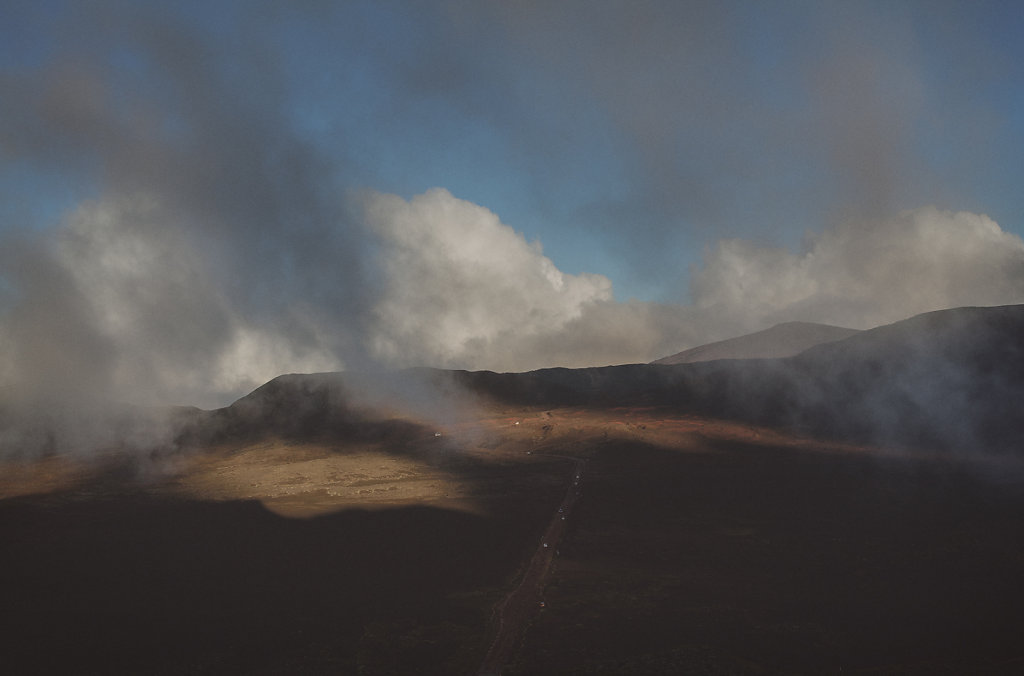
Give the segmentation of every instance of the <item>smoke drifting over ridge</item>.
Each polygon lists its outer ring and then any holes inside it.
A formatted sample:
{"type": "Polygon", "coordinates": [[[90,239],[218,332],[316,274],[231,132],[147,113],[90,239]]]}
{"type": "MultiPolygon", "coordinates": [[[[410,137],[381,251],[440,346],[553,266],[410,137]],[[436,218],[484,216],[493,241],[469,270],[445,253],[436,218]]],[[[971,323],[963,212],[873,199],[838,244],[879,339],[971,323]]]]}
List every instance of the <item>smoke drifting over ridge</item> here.
{"type": "MultiPolygon", "coordinates": [[[[730,219],[744,236],[789,216],[768,208],[782,197],[744,202],[751,186],[775,171],[770,162],[748,166],[746,146],[772,136],[788,145],[803,121],[789,121],[785,109],[760,113],[737,30],[713,3],[699,17],[681,16],[686,39],[666,54],[657,48],[679,37],[653,2],[615,42],[599,39],[618,25],[615,12],[588,13],[566,4],[552,14],[487,9],[460,15],[448,5],[419,28],[434,47],[409,57],[373,54],[388,66],[353,61],[351,78],[373,79],[393,67],[407,81],[419,67],[416,91],[388,99],[395,110],[441,98],[450,116],[473,110],[512,141],[481,143],[500,150],[523,141],[526,167],[547,163],[554,190],[542,197],[556,202],[573,148],[541,148],[570,124],[542,122],[530,96],[478,87],[520,62],[524,44],[556,73],[580,74],[568,117],[590,104],[603,111],[628,147],[629,193],[614,205],[598,199],[574,213],[594,215],[578,227],[583,240],[602,239],[638,273],[690,278],[689,302],[618,301],[601,269],[566,273],[515,220],[444,185],[400,195],[373,188],[380,166],[368,167],[356,137],[311,134],[319,119],[291,72],[291,55],[268,34],[275,22],[305,32],[311,18],[267,3],[264,15],[246,12],[225,36],[168,12],[137,9],[130,2],[76,5],[54,28],[54,47],[0,73],[0,152],[6,177],[20,171],[47,189],[68,185],[52,218],[9,209],[0,230],[0,372],[7,401],[63,400],[72,409],[87,401],[222,405],[281,373],[419,365],[500,370],[644,362],[696,345],[795,319],[865,328],[936,308],[1024,302],[1024,242],[983,215],[924,207],[897,213],[902,196],[882,197],[878,191],[904,186],[900,139],[921,100],[901,97],[897,108],[886,107],[884,93],[914,79],[911,56],[885,49],[871,54],[911,66],[891,69],[837,52],[820,68],[852,72],[856,91],[826,89],[808,113],[821,116],[813,140],[830,139],[841,204],[881,204],[879,209],[855,209],[837,226],[821,218],[799,253],[740,236],[711,243],[696,266],[676,236],[730,219]],[[739,137],[733,146],[699,145],[712,115],[739,137]],[[720,56],[722,72],[744,75],[725,87],[703,79],[699,65],[720,56]],[[484,51],[478,70],[468,67],[467,44],[484,51]],[[704,28],[718,26],[730,37],[722,48],[704,28]],[[488,52],[481,35],[512,36],[488,52]],[[862,131],[882,150],[895,157],[866,153],[862,131]],[[509,132],[518,113],[524,113],[523,129],[509,132]],[[679,165],[694,154],[705,164],[679,165]]],[[[769,153],[771,159],[810,152],[806,143],[769,153]]],[[[416,131],[450,134],[439,122],[416,131]]],[[[605,184],[574,188],[600,194],[605,184]]]]}
{"type": "Polygon", "coordinates": [[[393,195],[365,194],[365,246],[374,248],[379,287],[358,331],[331,305],[307,302],[279,309],[277,316],[246,315],[247,297],[235,298],[217,279],[217,261],[167,227],[147,233],[139,225],[162,216],[150,206],[97,204],[80,207],[59,231],[24,246],[18,257],[20,302],[4,320],[5,383],[22,394],[127,397],[147,392],[153,401],[202,401],[203,393],[233,397],[281,373],[420,365],[497,370],[639,362],[662,356],[684,340],[692,345],[794,319],[866,328],[933,309],[968,304],[998,304],[1018,301],[1024,274],[1024,243],[981,215],[944,213],[930,208],[905,213],[866,232],[853,225],[824,232],[802,254],[755,246],[741,240],[722,241],[711,250],[693,276],[694,305],[670,306],[612,300],[610,280],[600,275],[565,275],[533,245],[487,210],[439,189],[407,201],[393,195]],[[346,346],[356,345],[362,358],[354,360],[346,346]]]}

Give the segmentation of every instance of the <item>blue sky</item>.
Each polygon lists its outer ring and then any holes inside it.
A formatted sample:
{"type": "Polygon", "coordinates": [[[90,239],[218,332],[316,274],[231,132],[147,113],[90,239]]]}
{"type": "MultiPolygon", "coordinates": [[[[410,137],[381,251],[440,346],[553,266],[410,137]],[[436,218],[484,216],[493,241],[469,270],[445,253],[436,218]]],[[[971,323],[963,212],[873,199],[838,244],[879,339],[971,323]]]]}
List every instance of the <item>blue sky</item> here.
{"type": "MultiPolygon", "coordinates": [[[[152,203],[154,225],[120,224],[145,247],[172,232],[199,255],[220,304],[187,321],[218,328],[195,333],[214,349],[256,331],[282,355],[318,354],[325,365],[379,358],[382,341],[366,333],[398,291],[386,265],[403,241],[386,223],[370,227],[365,205],[395,195],[409,202],[432,189],[494,214],[563,276],[601,275],[557,323],[580,321],[583,306],[617,303],[648,316],[665,307],[677,332],[648,342],[647,351],[666,350],[819,307],[813,319],[865,323],[964,299],[957,294],[877,311],[848,315],[819,309],[871,305],[844,297],[837,284],[816,277],[771,293],[775,310],[754,315],[733,308],[736,319],[704,332],[693,328],[693,311],[733,297],[709,286],[727,259],[749,271],[781,268],[781,276],[808,275],[816,246],[857,232],[889,251],[900,213],[931,207],[948,214],[988,216],[1006,242],[1024,232],[1024,66],[1024,6],[1016,2],[337,2],[110,2],[6,2],[0,15],[0,236],[48,255],[66,279],[102,280],[112,267],[86,271],[63,248],[71,238],[97,238],[96,214],[152,203]],[[338,322],[279,334],[269,327],[289,321],[300,303],[338,322]],[[353,336],[331,342],[314,336],[352,326],[353,336]]],[[[9,325],[35,298],[35,281],[9,267],[0,271],[9,296],[4,316],[9,325]]],[[[911,243],[903,255],[936,261],[928,274],[906,285],[937,285],[946,269],[968,267],[914,249],[934,241],[911,243]]],[[[1015,300],[1017,277],[999,283],[994,297],[978,282],[976,303],[1015,300]]],[[[490,325],[467,340],[463,356],[510,333],[490,325]]],[[[423,353],[422,361],[486,368],[489,359],[423,353]]],[[[433,239],[465,232],[442,219],[433,239]]],[[[88,313],[86,334],[110,333],[88,313]]],[[[69,288],[95,299],[75,280],[69,288]]],[[[439,243],[439,256],[459,247],[439,243]]],[[[442,207],[421,199],[424,211],[442,207]]]]}
{"type": "MultiPolygon", "coordinates": [[[[849,132],[858,124],[829,107],[864,104],[885,147],[874,160],[891,165],[862,171],[893,172],[890,210],[930,204],[985,212],[1017,233],[1023,216],[1018,150],[1024,141],[1021,58],[1024,12],[1017,3],[635,3],[511,3],[515,11],[496,3],[297,3],[203,3],[153,3],[152,21],[180,21],[179,29],[211,40],[210,69],[241,68],[258,48],[280,77],[286,122],[345,170],[343,183],[411,196],[436,185],[497,212],[507,224],[542,242],[548,255],[567,272],[593,271],[612,276],[618,297],[673,301],[685,290],[685,273],[709,237],[750,236],[787,245],[797,244],[804,230],[822,228],[838,213],[869,208],[878,195],[861,194],[842,157],[822,146],[824,136],[849,132]],[[655,254],[638,244],[634,235],[656,242],[655,254]],[[857,58],[868,73],[843,72],[857,58]],[[639,249],[629,260],[621,258],[624,245],[639,249]]],[[[146,60],[146,46],[109,18],[92,27],[82,15],[146,14],[139,3],[24,3],[9,4],[2,42],[4,70],[27,73],[55,58],[75,58],[76,46],[93,39],[77,32],[110,30],[98,54],[115,82],[131,71],[133,59],[146,60]]],[[[62,208],[97,187],[86,173],[69,177],[62,167],[29,167],[23,161],[5,168],[5,181],[45,224],[62,208]]]]}

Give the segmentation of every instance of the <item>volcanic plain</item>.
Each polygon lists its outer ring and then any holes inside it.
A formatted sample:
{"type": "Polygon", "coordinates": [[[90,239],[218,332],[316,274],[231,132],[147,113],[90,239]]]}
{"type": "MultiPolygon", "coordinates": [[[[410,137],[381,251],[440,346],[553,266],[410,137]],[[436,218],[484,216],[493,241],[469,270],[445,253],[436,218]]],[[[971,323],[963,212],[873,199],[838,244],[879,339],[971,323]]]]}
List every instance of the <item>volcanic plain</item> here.
{"type": "Polygon", "coordinates": [[[999,452],[984,453],[917,434],[888,443],[831,424],[818,427],[729,406],[713,411],[693,401],[721,401],[716,371],[679,371],[689,365],[524,375],[427,373],[439,391],[450,392],[454,382],[474,396],[444,410],[416,405],[355,407],[336,388],[341,376],[291,376],[271,382],[226,410],[196,413],[173,447],[146,450],[118,448],[5,460],[0,468],[0,629],[5,673],[20,674],[1017,674],[1024,668],[1024,474],[1010,421],[995,436],[999,452]],[[657,373],[663,384],[651,389],[637,374],[657,373]]]}

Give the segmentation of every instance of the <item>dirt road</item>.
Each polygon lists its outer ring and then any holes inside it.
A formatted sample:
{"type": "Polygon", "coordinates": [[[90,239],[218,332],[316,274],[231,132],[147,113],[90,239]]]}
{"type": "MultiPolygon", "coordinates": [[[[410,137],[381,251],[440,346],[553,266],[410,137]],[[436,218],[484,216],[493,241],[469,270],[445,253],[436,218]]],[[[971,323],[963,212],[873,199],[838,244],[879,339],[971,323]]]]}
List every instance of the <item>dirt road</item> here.
{"type": "Polygon", "coordinates": [[[535,550],[519,583],[496,608],[488,635],[494,636],[478,672],[479,676],[500,676],[503,666],[509,663],[528,624],[535,614],[544,610],[543,592],[550,576],[553,561],[566,528],[572,508],[579,496],[586,463],[582,458],[534,451],[534,454],[573,461],[574,465],[566,492],[535,550]]]}

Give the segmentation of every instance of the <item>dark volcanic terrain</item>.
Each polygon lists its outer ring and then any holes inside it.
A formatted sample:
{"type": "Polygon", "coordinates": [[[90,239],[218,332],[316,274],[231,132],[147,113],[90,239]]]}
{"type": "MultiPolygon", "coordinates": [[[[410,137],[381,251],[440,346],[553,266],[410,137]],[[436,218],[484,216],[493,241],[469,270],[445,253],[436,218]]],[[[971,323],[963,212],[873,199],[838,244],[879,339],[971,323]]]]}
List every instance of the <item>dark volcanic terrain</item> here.
{"type": "Polygon", "coordinates": [[[0,578],[5,586],[0,618],[6,674],[224,674],[335,673],[348,674],[1017,674],[1024,668],[1024,482],[1020,404],[1024,390],[1024,310],[1014,306],[940,311],[819,345],[792,357],[501,374],[416,370],[393,374],[283,375],[221,411],[177,410],[178,439],[166,448],[103,448],[90,453],[5,460],[0,468],[0,578]]]}

